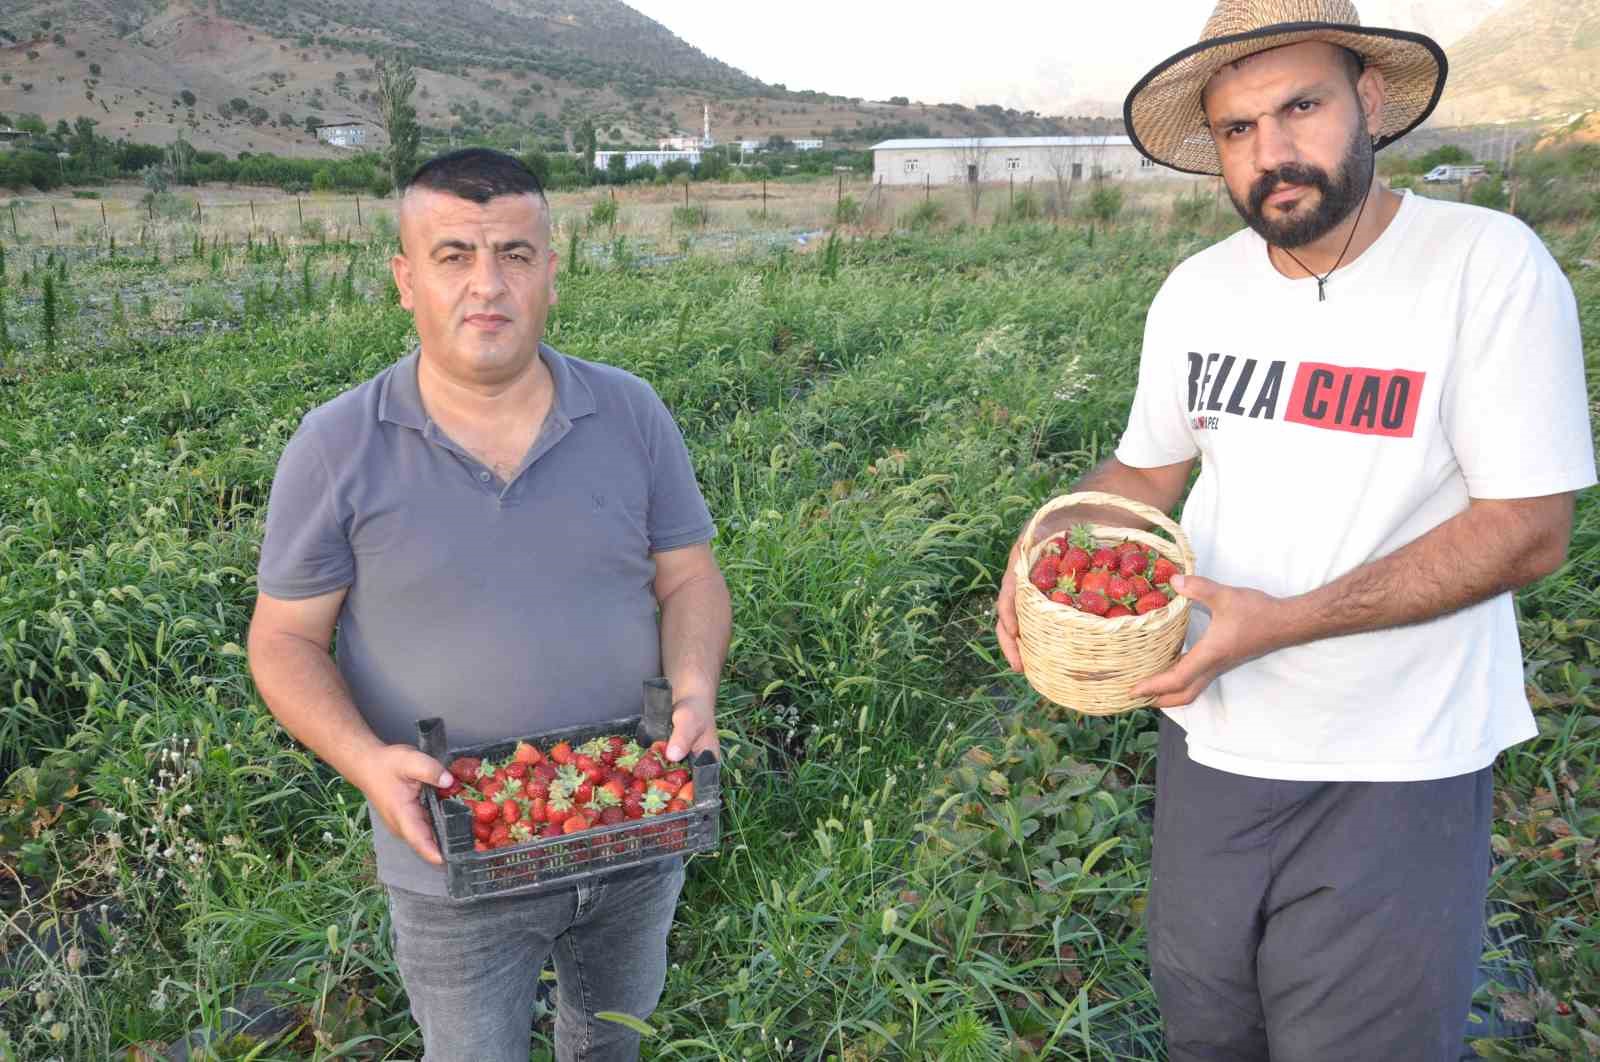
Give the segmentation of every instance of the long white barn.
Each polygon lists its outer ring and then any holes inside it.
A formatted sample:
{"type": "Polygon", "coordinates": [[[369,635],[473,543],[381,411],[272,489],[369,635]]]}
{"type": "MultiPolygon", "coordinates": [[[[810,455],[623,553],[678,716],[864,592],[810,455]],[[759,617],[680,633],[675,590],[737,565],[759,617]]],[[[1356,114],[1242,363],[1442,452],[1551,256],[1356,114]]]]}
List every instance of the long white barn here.
{"type": "Polygon", "coordinates": [[[1141,154],[1127,136],[1075,136],[1071,137],[1005,137],[906,139],[887,140],[873,146],[875,181],[887,185],[993,183],[1087,179],[1128,180],[1170,175],[1141,154]]]}

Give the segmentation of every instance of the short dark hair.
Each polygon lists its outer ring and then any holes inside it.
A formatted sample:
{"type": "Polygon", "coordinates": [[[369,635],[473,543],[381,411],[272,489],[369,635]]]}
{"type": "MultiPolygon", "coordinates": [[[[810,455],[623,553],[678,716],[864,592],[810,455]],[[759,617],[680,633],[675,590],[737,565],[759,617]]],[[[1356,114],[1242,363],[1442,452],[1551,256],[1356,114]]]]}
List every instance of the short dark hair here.
{"type": "Polygon", "coordinates": [[[421,165],[405,183],[402,192],[417,188],[443,192],[481,205],[499,196],[530,194],[545,202],[544,190],[536,174],[520,160],[509,154],[485,148],[473,147],[458,150],[434,157],[421,165]]]}
{"type": "Polygon", "coordinates": [[[1340,46],[1338,48],[1340,61],[1353,88],[1357,88],[1359,80],[1365,69],[1365,60],[1360,54],[1346,47],[1340,46]]]}

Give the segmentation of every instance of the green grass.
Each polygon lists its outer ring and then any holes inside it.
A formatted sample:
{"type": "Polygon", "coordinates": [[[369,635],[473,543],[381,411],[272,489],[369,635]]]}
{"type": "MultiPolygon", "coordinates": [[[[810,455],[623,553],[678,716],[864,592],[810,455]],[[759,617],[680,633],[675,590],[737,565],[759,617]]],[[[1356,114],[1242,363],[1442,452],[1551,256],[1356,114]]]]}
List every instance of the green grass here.
{"type": "MultiPolygon", "coordinates": [[[[1142,955],[1154,735],[1150,715],[1052,723],[996,658],[990,608],[1005,549],[1030,512],[1116,441],[1131,398],[1145,307],[1170,268],[1211,237],[1134,220],[1109,231],[1043,225],[869,238],[806,258],[782,251],[652,268],[594,266],[565,278],[549,339],[569,354],[618,364],[651,380],[680,420],[721,533],[715,546],[735,600],[735,634],[721,697],[728,798],[720,853],[693,861],[648,1056],[667,1058],[1159,1058],[1161,1036],[1142,955]]],[[[213,248],[180,241],[159,248],[122,245],[118,258],[75,258],[61,298],[74,300],[51,356],[38,349],[40,252],[10,250],[7,318],[17,351],[0,371],[0,709],[0,905],[0,1057],[98,1059],[226,1024],[226,1007],[249,985],[294,1005],[295,1023],[271,1043],[228,1043],[219,1058],[413,1057],[420,1051],[392,962],[358,794],[284,736],[254,696],[241,651],[266,496],[277,455],[306,410],[377,371],[406,348],[410,321],[387,295],[385,244],[213,248]],[[50,921],[83,934],[74,951],[35,946],[50,921]]],[[[1510,1058],[1572,1058],[1600,1028],[1598,899],[1600,500],[1582,498],[1569,565],[1520,597],[1541,735],[1500,760],[1494,892],[1527,945],[1538,988],[1506,1005],[1540,1020],[1536,1043],[1482,1047],[1510,1058]]],[[[1600,274],[1578,266],[1595,231],[1550,236],[1579,293],[1592,396],[1600,393],[1600,274]]]]}

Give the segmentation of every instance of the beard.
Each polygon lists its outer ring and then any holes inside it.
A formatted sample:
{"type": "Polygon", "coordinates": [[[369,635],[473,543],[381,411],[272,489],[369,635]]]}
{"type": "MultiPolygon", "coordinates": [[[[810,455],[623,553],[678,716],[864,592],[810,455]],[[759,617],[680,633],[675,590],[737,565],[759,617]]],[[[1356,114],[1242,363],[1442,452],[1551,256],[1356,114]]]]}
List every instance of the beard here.
{"type": "Polygon", "coordinates": [[[1331,176],[1320,167],[1292,162],[1260,176],[1250,187],[1247,202],[1241,202],[1230,187],[1229,196],[1236,210],[1249,227],[1270,244],[1283,248],[1294,249],[1316,241],[1331,232],[1355,210],[1369,189],[1375,171],[1375,154],[1371,141],[1359,124],[1336,172],[1331,176]],[[1282,218],[1269,217],[1265,212],[1265,200],[1283,185],[1314,187],[1318,194],[1315,207],[1302,215],[1291,214],[1282,218]]]}

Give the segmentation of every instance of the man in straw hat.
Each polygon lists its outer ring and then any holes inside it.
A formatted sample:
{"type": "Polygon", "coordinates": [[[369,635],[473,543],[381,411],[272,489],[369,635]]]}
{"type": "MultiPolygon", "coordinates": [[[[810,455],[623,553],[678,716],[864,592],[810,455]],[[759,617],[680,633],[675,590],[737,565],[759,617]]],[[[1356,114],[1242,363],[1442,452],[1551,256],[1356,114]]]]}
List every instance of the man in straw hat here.
{"type": "MultiPolygon", "coordinates": [[[[1537,734],[1525,692],[1511,593],[1564,564],[1576,492],[1597,482],[1577,315],[1571,288],[1538,238],[1512,216],[1393,192],[1376,179],[1374,153],[1421,123],[1441,95],[1447,63],[1437,44],[1418,34],[1364,27],[1347,0],[1221,0],[1198,43],[1156,66],[1127,97],[1127,132],[1153,161],[1187,172],[1220,175],[1248,228],[1182,263],[1150,306],[1134,405],[1117,453],[1074,487],[1129,496],[1168,512],[1185,499],[1183,522],[1203,574],[1173,581],[1198,607],[1184,657],[1134,690],[1166,710],[1160,725],[1154,855],[1148,922],[1152,976],[1173,1060],[1441,1060],[1459,1058],[1483,928],[1493,759],[1503,749],[1537,734]]],[[[998,637],[1012,667],[1020,668],[1010,566],[998,603],[998,637]]],[[[1061,514],[1047,534],[1083,518],[1124,519],[1084,511],[1061,514]]]]}

